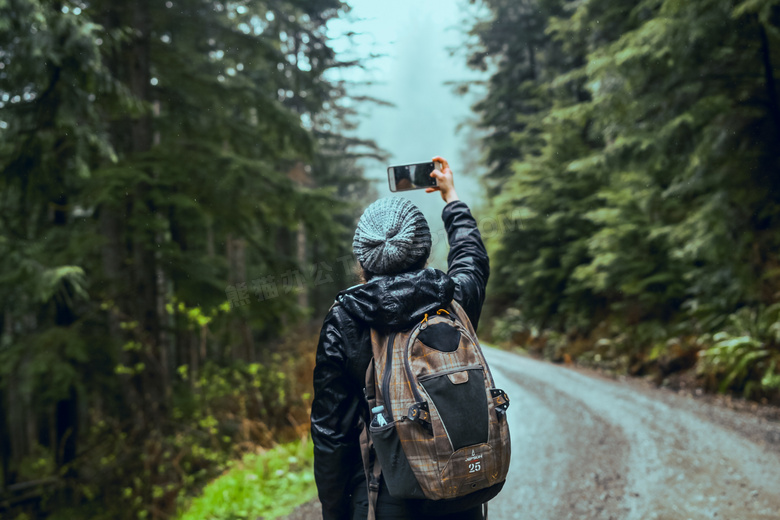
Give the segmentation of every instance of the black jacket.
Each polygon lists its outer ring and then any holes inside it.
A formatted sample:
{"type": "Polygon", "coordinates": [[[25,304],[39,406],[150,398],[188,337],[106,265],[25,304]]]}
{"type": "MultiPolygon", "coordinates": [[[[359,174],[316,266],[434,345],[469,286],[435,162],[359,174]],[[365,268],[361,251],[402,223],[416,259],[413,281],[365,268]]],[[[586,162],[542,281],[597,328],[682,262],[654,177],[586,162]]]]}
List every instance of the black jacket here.
{"type": "Polygon", "coordinates": [[[366,486],[359,447],[360,419],[368,421],[369,411],[363,392],[366,371],[372,355],[370,332],[371,327],[385,331],[406,330],[424,318],[425,313],[445,306],[454,298],[463,307],[476,329],[484,300],[489,271],[488,257],[475,221],[465,203],[455,200],[444,207],[443,216],[450,246],[447,274],[432,268],[396,275],[378,276],[366,283],[341,292],[325,319],[320,336],[314,373],[314,396],[311,415],[311,429],[314,446],[314,472],[325,520],[346,520],[350,518],[350,496],[357,485],[366,486]]]}

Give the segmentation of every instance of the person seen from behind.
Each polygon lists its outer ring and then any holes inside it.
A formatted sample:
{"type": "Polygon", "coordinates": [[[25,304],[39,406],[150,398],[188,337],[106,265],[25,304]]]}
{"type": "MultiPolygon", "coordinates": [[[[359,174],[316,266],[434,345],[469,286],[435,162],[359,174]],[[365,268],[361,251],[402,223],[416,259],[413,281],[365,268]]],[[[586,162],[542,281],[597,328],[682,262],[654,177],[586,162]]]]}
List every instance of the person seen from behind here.
{"type": "MultiPolygon", "coordinates": [[[[447,273],[425,266],[431,250],[431,233],[427,222],[421,211],[409,200],[397,197],[382,198],[370,205],[361,216],[353,240],[353,251],[363,270],[364,283],[340,292],[324,320],[317,349],[311,421],[311,429],[314,446],[314,472],[324,520],[355,520],[368,518],[367,481],[361,457],[360,440],[362,425],[371,419],[364,393],[366,372],[372,357],[371,328],[386,331],[407,330],[434,309],[444,308],[454,299],[462,306],[476,330],[484,300],[489,273],[489,261],[480,233],[467,205],[458,198],[454,185],[452,172],[446,160],[434,157],[443,166],[430,174],[437,179],[437,186],[425,189],[429,193],[438,191],[445,203],[442,216],[450,245],[447,273]]],[[[431,517],[430,512],[421,517],[423,499],[398,499],[391,496],[381,479],[375,515],[378,520],[414,520],[431,517]]],[[[464,511],[437,517],[442,520],[482,520],[482,505],[464,511]]]]}

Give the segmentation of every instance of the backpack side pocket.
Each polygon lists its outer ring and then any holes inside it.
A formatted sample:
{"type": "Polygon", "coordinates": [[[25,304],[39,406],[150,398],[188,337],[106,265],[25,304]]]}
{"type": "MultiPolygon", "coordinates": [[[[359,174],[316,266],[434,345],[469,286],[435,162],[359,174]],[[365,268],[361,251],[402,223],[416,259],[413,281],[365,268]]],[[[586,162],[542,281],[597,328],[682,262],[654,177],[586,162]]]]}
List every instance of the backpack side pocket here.
{"type": "Polygon", "coordinates": [[[381,465],[382,474],[391,496],[398,498],[425,498],[424,492],[420,486],[403,450],[396,428],[397,420],[384,426],[378,427],[369,427],[370,432],[377,458],[381,465]]]}

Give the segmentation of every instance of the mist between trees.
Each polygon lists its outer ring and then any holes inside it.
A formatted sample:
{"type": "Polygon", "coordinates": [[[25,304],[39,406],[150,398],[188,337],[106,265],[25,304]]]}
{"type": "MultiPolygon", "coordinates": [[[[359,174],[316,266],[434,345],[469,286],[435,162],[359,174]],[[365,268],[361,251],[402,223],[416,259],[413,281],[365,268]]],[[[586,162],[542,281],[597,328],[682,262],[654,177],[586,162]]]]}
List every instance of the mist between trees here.
{"type": "MultiPolygon", "coordinates": [[[[360,264],[353,253],[330,261],[321,261],[312,263],[305,269],[288,270],[282,273],[263,276],[246,282],[241,282],[226,287],[225,294],[231,309],[255,302],[263,302],[289,294],[304,295],[308,290],[325,285],[337,286],[336,284],[351,280],[357,283],[360,273],[360,264]]],[[[497,217],[488,217],[477,219],[477,226],[482,236],[486,240],[495,238],[506,232],[516,231],[523,223],[518,216],[520,212],[516,210],[513,215],[504,215],[497,217]]],[[[432,248],[442,241],[447,242],[447,231],[442,229],[431,233],[432,248]]]]}

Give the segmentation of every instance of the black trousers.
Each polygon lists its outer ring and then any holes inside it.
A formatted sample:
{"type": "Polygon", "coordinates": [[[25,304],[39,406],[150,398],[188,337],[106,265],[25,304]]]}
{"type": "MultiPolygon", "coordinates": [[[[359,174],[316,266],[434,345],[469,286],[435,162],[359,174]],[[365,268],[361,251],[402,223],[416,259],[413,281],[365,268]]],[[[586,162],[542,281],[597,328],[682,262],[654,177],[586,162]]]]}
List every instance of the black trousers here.
{"type": "MultiPolygon", "coordinates": [[[[432,518],[439,520],[483,520],[483,509],[481,505],[468,510],[443,516],[432,516],[415,510],[414,501],[409,501],[393,498],[389,493],[384,481],[382,480],[377,501],[376,520],[426,520],[432,518]]],[[[353,493],[352,500],[353,520],[366,520],[368,513],[368,493],[366,484],[362,484],[356,487],[353,493]]]]}

